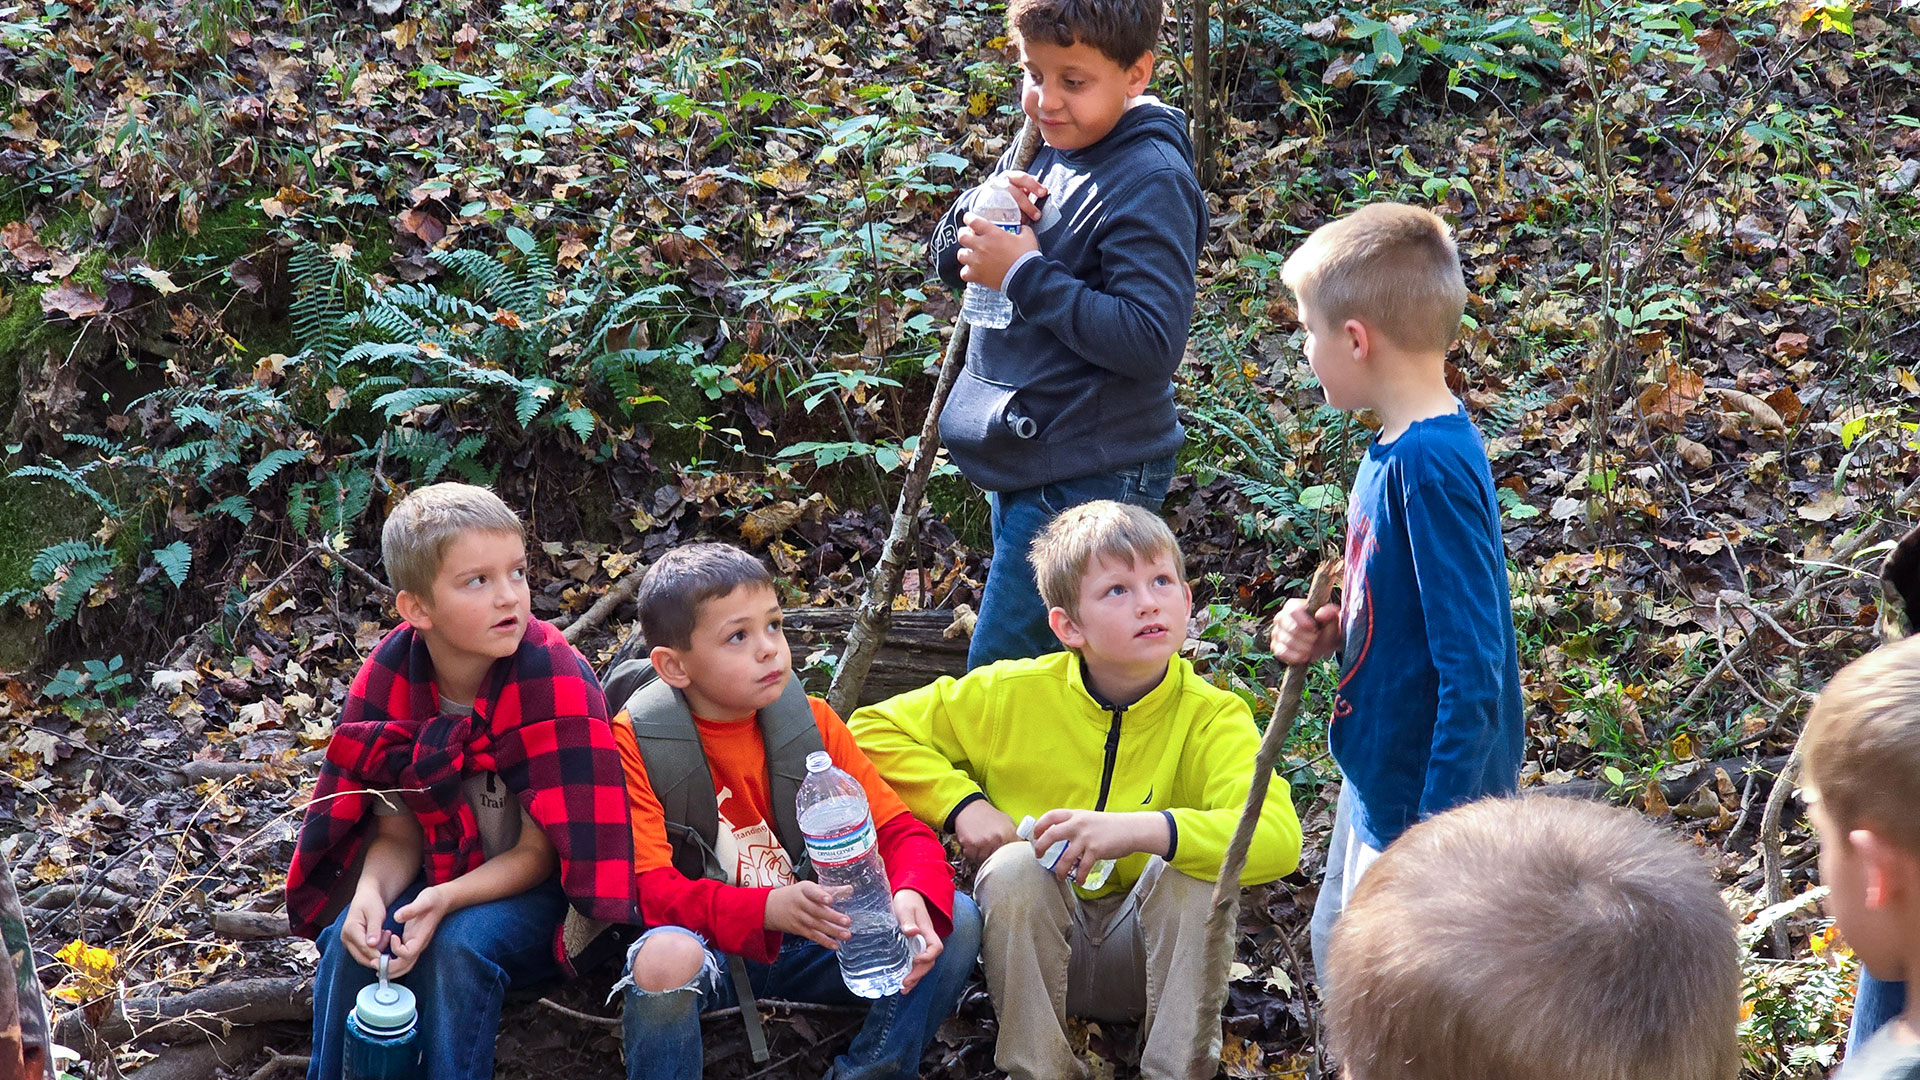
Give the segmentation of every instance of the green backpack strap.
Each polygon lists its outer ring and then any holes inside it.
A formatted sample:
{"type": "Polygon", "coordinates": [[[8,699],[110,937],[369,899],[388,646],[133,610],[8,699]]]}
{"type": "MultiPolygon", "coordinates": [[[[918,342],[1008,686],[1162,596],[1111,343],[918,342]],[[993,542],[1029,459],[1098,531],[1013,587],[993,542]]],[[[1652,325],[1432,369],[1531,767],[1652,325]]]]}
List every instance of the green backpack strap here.
{"type": "Polygon", "coordinates": [[[683,694],[656,676],[647,660],[626,661],[610,675],[609,685],[634,685],[624,703],[651,788],[661,805],[676,869],[691,879],[725,880],[727,876],[715,853],[718,813],[712,778],[692,715],[683,694]],[[635,664],[644,666],[644,672],[627,670],[635,664]]]}
{"type": "Polygon", "coordinates": [[[758,718],[765,750],[771,800],[776,820],[772,823],[777,837],[788,854],[798,879],[810,879],[813,875],[798,822],[797,793],[807,774],[806,759],[810,753],[825,750],[807,694],[797,678],[790,678],[780,698],[759,712],[758,718]]]}

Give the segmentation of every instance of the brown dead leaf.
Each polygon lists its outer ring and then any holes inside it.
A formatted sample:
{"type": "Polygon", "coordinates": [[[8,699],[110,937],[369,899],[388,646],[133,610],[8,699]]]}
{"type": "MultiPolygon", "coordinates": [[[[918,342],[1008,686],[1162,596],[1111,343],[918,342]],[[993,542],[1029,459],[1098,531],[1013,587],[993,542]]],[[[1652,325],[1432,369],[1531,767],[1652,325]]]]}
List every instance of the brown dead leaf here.
{"type": "Polygon", "coordinates": [[[1697,406],[1705,386],[1703,377],[1691,370],[1671,363],[1666,366],[1664,378],[1643,390],[1638,399],[1640,410],[1650,425],[1678,430],[1685,416],[1697,406]]]}
{"type": "Polygon", "coordinates": [[[1712,465],[1712,452],[1704,445],[1682,436],[1675,436],[1675,451],[1685,463],[1696,469],[1706,469],[1712,465]]]}
{"type": "Polygon", "coordinates": [[[1773,407],[1784,424],[1789,425],[1797,423],[1804,411],[1804,405],[1794,391],[1788,387],[1783,387],[1766,396],[1764,400],[1773,407]]]}
{"type": "Polygon", "coordinates": [[[52,260],[52,255],[39,241],[32,227],[24,221],[13,221],[0,228],[0,241],[15,258],[29,268],[49,264],[52,260]]]}
{"type": "Polygon", "coordinates": [[[1772,347],[1775,356],[1784,361],[1791,361],[1805,355],[1810,350],[1810,335],[1798,332],[1787,332],[1779,335],[1775,340],[1772,347]]]}
{"type": "Polygon", "coordinates": [[[1717,27],[1697,31],[1694,36],[1694,42],[1705,65],[1709,69],[1730,67],[1738,54],[1738,42],[1732,33],[1717,27]]]}
{"type": "Polygon", "coordinates": [[[1837,516],[1851,512],[1854,507],[1854,500],[1835,491],[1828,490],[1821,493],[1812,503],[1798,508],[1797,515],[1804,520],[1822,522],[1833,520],[1837,516]]]}
{"type": "Polygon", "coordinates": [[[1706,393],[1719,399],[1724,409],[1731,412],[1744,413],[1751,417],[1754,426],[1764,432],[1784,432],[1785,424],[1779,412],[1763,400],[1749,393],[1728,387],[1708,387],[1706,393]]]}
{"type": "Polygon", "coordinates": [[[1649,816],[1657,818],[1667,815],[1671,810],[1657,775],[1649,777],[1642,795],[1642,801],[1645,811],[1649,816]]]}
{"type": "Polygon", "coordinates": [[[1264,1052],[1260,1044],[1227,1032],[1223,1038],[1220,1057],[1220,1065],[1227,1075],[1238,1080],[1267,1076],[1268,1072],[1264,1066],[1264,1052]]]}
{"type": "Polygon", "coordinates": [[[748,513],[739,525],[742,537],[755,547],[762,546],[797,523],[806,512],[806,508],[803,504],[790,501],[781,501],[771,506],[759,508],[748,513]]]}
{"type": "Polygon", "coordinates": [[[447,225],[436,217],[417,208],[410,208],[397,215],[396,224],[401,230],[416,237],[429,246],[433,246],[446,236],[447,225]]]}
{"type": "Polygon", "coordinates": [[[40,300],[43,311],[76,320],[100,314],[106,307],[106,299],[65,279],[60,285],[41,294],[40,300]]]}
{"type": "Polygon", "coordinates": [[[1323,84],[1339,89],[1344,88],[1354,82],[1357,76],[1353,69],[1360,58],[1357,54],[1348,53],[1340,56],[1329,62],[1322,76],[1323,84]]]}

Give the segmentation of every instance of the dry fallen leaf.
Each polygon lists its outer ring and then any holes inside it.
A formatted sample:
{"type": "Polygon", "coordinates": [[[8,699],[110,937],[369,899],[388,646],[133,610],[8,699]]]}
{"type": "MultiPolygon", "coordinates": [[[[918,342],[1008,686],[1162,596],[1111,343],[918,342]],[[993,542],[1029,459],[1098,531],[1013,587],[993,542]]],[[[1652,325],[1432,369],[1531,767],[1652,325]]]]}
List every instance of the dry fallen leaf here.
{"type": "Polygon", "coordinates": [[[105,310],[106,302],[104,298],[84,288],[75,285],[69,280],[41,294],[40,300],[43,311],[76,320],[97,315],[105,310]]]}

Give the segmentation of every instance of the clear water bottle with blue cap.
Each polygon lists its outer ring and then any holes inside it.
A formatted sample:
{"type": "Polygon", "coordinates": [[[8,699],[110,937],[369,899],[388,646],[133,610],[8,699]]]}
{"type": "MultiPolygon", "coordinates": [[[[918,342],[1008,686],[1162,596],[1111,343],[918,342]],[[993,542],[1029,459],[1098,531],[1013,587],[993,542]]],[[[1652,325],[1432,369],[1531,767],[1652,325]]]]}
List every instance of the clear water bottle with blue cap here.
{"type": "Polygon", "coordinates": [[[819,883],[843,894],[832,906],[852,919],[852,936],[837,949],[843,981],[857,995],[875,999],[899,992],[912,965],[913,951],[901,933],[865,792],[856,779],[834,765],[828,753],[816,750],[807,757],[808,775],[797,792],[798,823],[803,834],[808,855],[819,883]]]}
{"type": "Polygon", "coordinates": [[[363,988],[358,994],[355,1007],[346,1020],[343,1080],[426,1080],[422,1046],[419,1038],[416,998],[409,988],[390,982],[388,971],[391,957],[383,952],[378,959],[378,981],[363,988]]]}
{"type": "MultiPolygon", "coordinates": [[[[984,185],[971,208],[972,212],[1007,232],[1018,233],[1024,222],[1024,216],[1015,200],[1005,174],[996,174],[984,185]]],[[[1012,303],[1003,292],[976,282],[969,282],[964,290],[962,314],[971,326],[988,329],[1000,329],[1009,326],[1013,313],[1012,303]]]]}

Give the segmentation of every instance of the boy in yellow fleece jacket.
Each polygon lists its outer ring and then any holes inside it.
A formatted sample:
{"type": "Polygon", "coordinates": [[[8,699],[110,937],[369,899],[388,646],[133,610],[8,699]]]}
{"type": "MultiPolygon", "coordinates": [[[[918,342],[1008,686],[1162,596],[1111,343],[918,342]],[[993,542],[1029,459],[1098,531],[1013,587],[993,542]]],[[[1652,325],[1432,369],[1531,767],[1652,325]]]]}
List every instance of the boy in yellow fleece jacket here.
{"type": "MultiPolygon", "coordinates": [[[[1210,1024],[1215,1055],[1219,1044],[1218,1018],[1198,1019],[1193,1006],[1204,991],[1204,926],[1211,889],[1248,791],[1259,735],[1243,700],[1202,680],[1179,655],[1192,602],[1177,541],[1162,519],[1140,507],[1100,500],[1067,509],[1036,539],[1030,555],[1053,630],[1070,652],[999,662],[856,711],[849,724],[863,750],[916,817],[954,833],[966,855],[980,864],[974,894],[985,919],[982,959],[1000,1027],[995,1064],[1015,1078],[1084,1077],[1087,1071],[1067,1043],[1068,1014],[1103,1020],[1143,1019],[1143,1077],[1185,1077],[1200,1023],[1210,1024]],[[1117,860],[1112,873],[1092,890],[1078,887],[1102,860],[1117,860]],[[1037,817],[1031,843],[1017,842],[1015,819],[1037,817]],[[1063,840],[1067,846],[1050,873],[1038,857],[1063,840]]],[[[1286,782],[1275,778],[1251,845],[1241,884],[1269,882],[1297,866],[1302,836],[1286,782]]]]}

